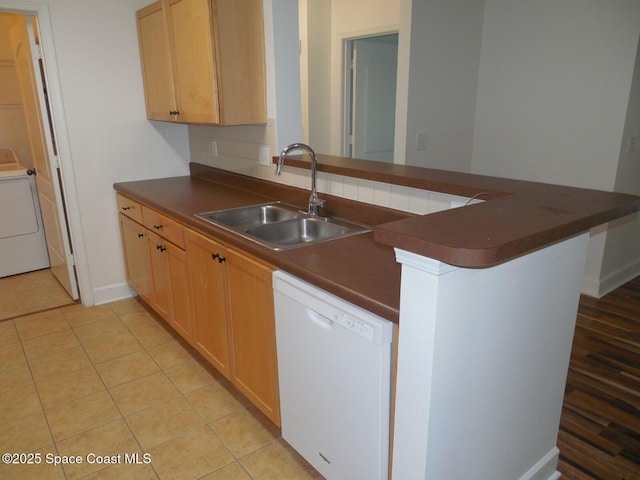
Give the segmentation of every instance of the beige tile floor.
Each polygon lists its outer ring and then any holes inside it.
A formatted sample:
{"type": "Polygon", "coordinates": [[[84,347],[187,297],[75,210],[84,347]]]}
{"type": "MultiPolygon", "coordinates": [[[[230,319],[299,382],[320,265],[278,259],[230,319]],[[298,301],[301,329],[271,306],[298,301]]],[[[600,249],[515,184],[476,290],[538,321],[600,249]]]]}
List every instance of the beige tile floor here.
{"type": "Polygon", "coordinates": [[[71,304],[74,302],[54,277],[50,269],[44,269],[23,274],[0,278],[0,320],[6,319],[55,307],[71,304]]]}
{"type": "Polygon", "coordinates": [[[282,440],[279,431],[220,375],[203,362],[202,358],[134,298],[88,309],[77,303],[0,322],[0,453],[34,454],[30,458],[40,464],[17,465],[0,463],[0,479],[113,479],[300,480],[320,478],[319,474],[282,440]],[[79,457],[83,462],[54,466],[56,456],[69,459],[79,457]],[[136,457],[139,463],[125,462],[136,457]]]}

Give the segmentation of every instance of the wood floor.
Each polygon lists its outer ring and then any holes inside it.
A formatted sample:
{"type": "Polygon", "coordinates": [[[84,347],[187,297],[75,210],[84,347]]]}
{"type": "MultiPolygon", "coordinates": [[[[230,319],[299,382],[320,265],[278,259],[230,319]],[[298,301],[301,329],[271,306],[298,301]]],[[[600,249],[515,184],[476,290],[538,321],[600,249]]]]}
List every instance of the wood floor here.
{"type": "Polygon", "coordinates": [[[558,443],[561,452],[559,467],[563,480],[640,480],[640,277],[637,278],[600,299],[583,296],[580,303],[562,414],[558,443]]]}

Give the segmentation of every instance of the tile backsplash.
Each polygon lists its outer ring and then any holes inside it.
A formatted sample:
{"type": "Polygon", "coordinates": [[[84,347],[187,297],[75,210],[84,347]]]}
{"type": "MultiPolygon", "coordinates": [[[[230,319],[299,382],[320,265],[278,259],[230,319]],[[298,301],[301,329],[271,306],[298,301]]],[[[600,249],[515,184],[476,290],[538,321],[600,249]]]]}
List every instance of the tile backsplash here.
{"type": "MultiPolygon", "coordinates": [[[[277,154],[276,121],[270,118],[265,125],[215,127],[189,125],[189,140],[191,161],[205,165],[302,188],[311,188],[311,178],[309,170],[291,167],[286,165],[281,176],[275,176],[275,165],[264,166],[259,163],[259,148],[268,147],[271,158],[277,154]]],[[[463,197],[350,177],[319,172],[317,180],[317,188],[320,192],[417,214],[428,214],[464,205],[470,199],[463,197]]]]}

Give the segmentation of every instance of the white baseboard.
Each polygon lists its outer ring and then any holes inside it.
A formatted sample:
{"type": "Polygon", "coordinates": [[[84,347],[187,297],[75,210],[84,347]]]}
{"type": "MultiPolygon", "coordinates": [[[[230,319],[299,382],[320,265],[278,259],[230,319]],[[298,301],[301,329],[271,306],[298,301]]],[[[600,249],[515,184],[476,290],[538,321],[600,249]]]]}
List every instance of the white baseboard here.
{"type": "Polygon", "coordinates": [[[561,474],[556,470],[559,456],[559,449],[555,447],[542,458],[526,473],[518,480],[558,480],[561,478],[561,474]]]}
{"type": "Polygon", "coordinates": [[[639,275],[640,275],[640,259],[633,263],[597,279],[591,278],[583,277],[581,292],[583,294],[597,298],[600,298],[626,283],[639,275]]]}
{"type": "Polygon", "coordinates": [[[636,277],[640,274],[640,259],[635,262],[609,274],[600,280],[599,291],[598,298],[603,296],[636,277]]]}
{"type": "MultiPolygon", "coordinates": [[[[94,305],[100,305],[127,298],[129,298],[136,295],[135,291],[132,290],[126,282],[124,283],[120,283],[103,287],[95,288],[93,291],[93,295],[94,305]]],[[[92,306],[86,304],[86,306],[92,306]]]]}

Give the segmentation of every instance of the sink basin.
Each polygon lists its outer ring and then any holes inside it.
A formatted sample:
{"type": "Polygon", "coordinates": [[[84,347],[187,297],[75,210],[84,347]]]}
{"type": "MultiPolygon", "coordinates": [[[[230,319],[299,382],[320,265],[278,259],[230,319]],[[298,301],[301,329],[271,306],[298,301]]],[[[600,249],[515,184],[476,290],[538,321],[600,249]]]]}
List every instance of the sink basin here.
{"type": "Polygon", "coordinates": [[[247,234],[262,240],[270,244],[278,246],[294,246],[336,238],[340,238],[350,234],[367,231],[367,229],[359,225],[350,225],[320,218],[309,217],[305,217],[256,227],[245,230],[247,234]]]}
{"type": "Polygon", "coordinates": [[[195,215],[200,218],[227,229],[275,250],[283,250],[371,231],[369,227],[337,218],[328,218],[310,215],[292,206],[276,202],[202,213],[195,215]]]}
{"type": "Polygon", "coordinates": [[[201,218],[230,227],[245,226],[250,226],[258,224],[267,224],[297,218],[300,213],[293,207],[285,206],[276,201],[272,203],[256,205],[203,213],[196,215],[201,218]]]}

